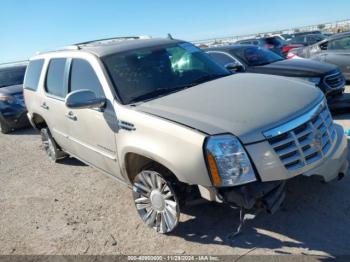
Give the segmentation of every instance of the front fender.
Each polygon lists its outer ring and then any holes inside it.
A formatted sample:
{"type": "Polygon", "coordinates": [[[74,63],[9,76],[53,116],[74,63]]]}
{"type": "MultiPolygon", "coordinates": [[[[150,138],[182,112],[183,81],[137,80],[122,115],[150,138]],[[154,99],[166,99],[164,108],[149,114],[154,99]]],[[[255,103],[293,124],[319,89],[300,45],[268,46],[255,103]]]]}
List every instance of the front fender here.
{"type": "Polygon", "coordinates": [[[166,167],[176,176],[179,181],[189,184],[196,184],[206,186],[211,186],[211,182],[208,173],[203,154],[203,146],[206,135],[200,132],[173,122],[134,110],[124,108],[122,109],[117,109],[119,121],[126,121],[134,126],[134,130],[119,129],[117,133],[117,142],[118,156],[123,174],[125,176],[126,168],[125,158],[128,153],[135,153],[150,158],[166,167]]]}

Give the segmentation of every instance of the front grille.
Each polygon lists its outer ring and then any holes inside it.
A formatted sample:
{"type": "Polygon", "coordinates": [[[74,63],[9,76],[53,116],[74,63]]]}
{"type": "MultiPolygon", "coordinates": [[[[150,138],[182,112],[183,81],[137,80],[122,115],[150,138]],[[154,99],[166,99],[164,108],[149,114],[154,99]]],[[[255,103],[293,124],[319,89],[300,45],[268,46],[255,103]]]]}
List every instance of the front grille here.
{"type": "Polygon", "coordinates": [[[324,83],[329,87],[332,89],[336,89],[341,87],[344,86],[345,82],[345,78],[343,76],[341,72],[336,72],[338,73],[331,74],[324,77],[324,83]]]}
{"type": "Polygon", "coordinates": [[[267,135],[268,141],[287,170],[296,172],[296,171],[321,159],[325,156],[332,146],[336,138],[336,133],[330,113],[326,104],[323,101],[320,105],[310,112],[306,119],[303,115],[298,121],[294,120],[293,124],[289,123],[273,130],[273,132],[267,135]],[[281,132],[277,132],[277,135],[270,135],[278,130],[285,130],[281,132]],[[292,127],[292,129],[286,130],[286,127],[292,127]]]}

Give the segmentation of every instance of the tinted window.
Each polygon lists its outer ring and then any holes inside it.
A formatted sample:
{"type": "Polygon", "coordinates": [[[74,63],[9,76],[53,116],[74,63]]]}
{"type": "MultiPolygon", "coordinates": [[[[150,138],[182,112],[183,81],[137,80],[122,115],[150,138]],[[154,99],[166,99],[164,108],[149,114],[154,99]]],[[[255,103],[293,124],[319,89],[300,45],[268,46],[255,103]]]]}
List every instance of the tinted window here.
{"type": "Polygon", "coordinates": [[[59,58],[55,59],[51,59],[48,70],[46,80],[46,91],[50,94],[60,97],[64,98],[66,95],[65,75],[66,59],[64,58],[59,58]]]}
{"type": "Polygon", "coordinates": [[[237,57],[242,61],[249,66],[256,66],[268,64],[279,61],[284,60],[283,58],[275,53],[264,48],[258,47],[247,47],[241,52],[236,54],[237,57]]]}
{"type": "Polygon", "coordinates": [[[71,67],[70,80],[70,92],[83,89],[87,89],[93,91],[98,97],[102,97],[104,96],[103,91],[103,89],[100,83],[94,70],[88,62],[82,59],[73,59],[71,67]]]}
{"type": "Polygon", "coordinates": [[[130,103],[150,99],[161,96],[217,78],[230,75],[230,72],[213,61],[206,53],[189,43],[175,43],[173,44],[146,48],[120,53],[113,54],[103,58],[105,64],[113,81],[115,87],[121,98],[123,103],[130,103]]]}
{"type": "Polygon", "coordinates": [[[306,41],[304,41],[304,36],[300,36],[293,38],[291,41],[292,44],[302,44],[306,41]]]}
{"type": "Polygon", "coordinates": [[[276,37],[272,37],[270,38],[266,38],[265,41],[268,45],[272,45],[276,47],[277,46],[281,46],[283,44],[283,40],[280,39],[276,37]]]}
{"type": "Polygon", "coordinates": [[[212,52],[208,54],[218,63],[223,66],[224,66],[230,63],[234,63],[235,62],[232,58],[227,55],[222,53],[212,52]]]}
{"type": "Polygon", "coordinates": [[[350,48],[350,36],[335,40],[329,42],[328,47],[329,50],[349,50],[350,48]]]}
{"type": "Polygon", "coordinates": [[[44,61],[43,59],[37,59],[39,60],[34,60],[30,61],[28,66],[27,68],[25,80],[24,84],[24,88],[32,90],[37,90],[40,77],[44,61]]]}
{"type": "Polygon", "coordinates": [[[14,85],[18,85],[23,83],[23,80],[25,72],[25,67],[12,67],[14,68],[10,68],[0,69],[0,88],[3,87],[14,85]]]}

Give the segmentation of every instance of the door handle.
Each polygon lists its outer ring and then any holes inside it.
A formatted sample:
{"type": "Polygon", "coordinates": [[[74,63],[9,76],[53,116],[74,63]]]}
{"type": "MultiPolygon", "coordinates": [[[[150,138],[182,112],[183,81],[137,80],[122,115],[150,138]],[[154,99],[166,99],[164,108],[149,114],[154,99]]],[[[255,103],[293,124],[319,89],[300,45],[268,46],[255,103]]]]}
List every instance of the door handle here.
{"type": "Polygon", "coordinates": [[[74,121],[78,120],[77,119],[77,118],[72,111],[69,111],[67,115],[66,113],[66,117],[74,121]]]}
{"type": "Polygon", "coordinates": [[[41,105],[42,108],[46,110],[49,110],[49,106],[45,103],[47,102],[43,102],[41,105]]]}

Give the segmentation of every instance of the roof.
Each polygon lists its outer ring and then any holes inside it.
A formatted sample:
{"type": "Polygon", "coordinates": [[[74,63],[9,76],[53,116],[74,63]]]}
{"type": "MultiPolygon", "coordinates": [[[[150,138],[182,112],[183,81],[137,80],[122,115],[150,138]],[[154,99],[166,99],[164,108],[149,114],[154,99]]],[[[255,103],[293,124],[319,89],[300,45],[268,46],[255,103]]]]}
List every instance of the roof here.
{"type": "Polygon", "coordinates": [[[28,61],[19,61],[17,62],[12,62],[0,64],[0,69],[9,69],[13,68],[26,67],[28,63],[28,61]]]}
{"type": "Polygon", "coordinates": [[[81,43],[69,46],[61,50],[53,51],[55,52],[71,50],[80,50],[95,54],[99,57],[108,56],[108,55],[127,51],[132,50],[145,48],[150,47],[154,47],[174,43],[184,42],[183,41],[167,38],[139,38],[131,37],[117,40],[119,38],[111,39],[99,40],[88,42],[81,43]]]}
{"type": "Polygon", "coordinates": [[[345,32],[341,33],[340,33],[329,36],[328,40],[329,39],[330,40],[342,38],[348,36],[350,36],[350,31],[345,32]]]}

